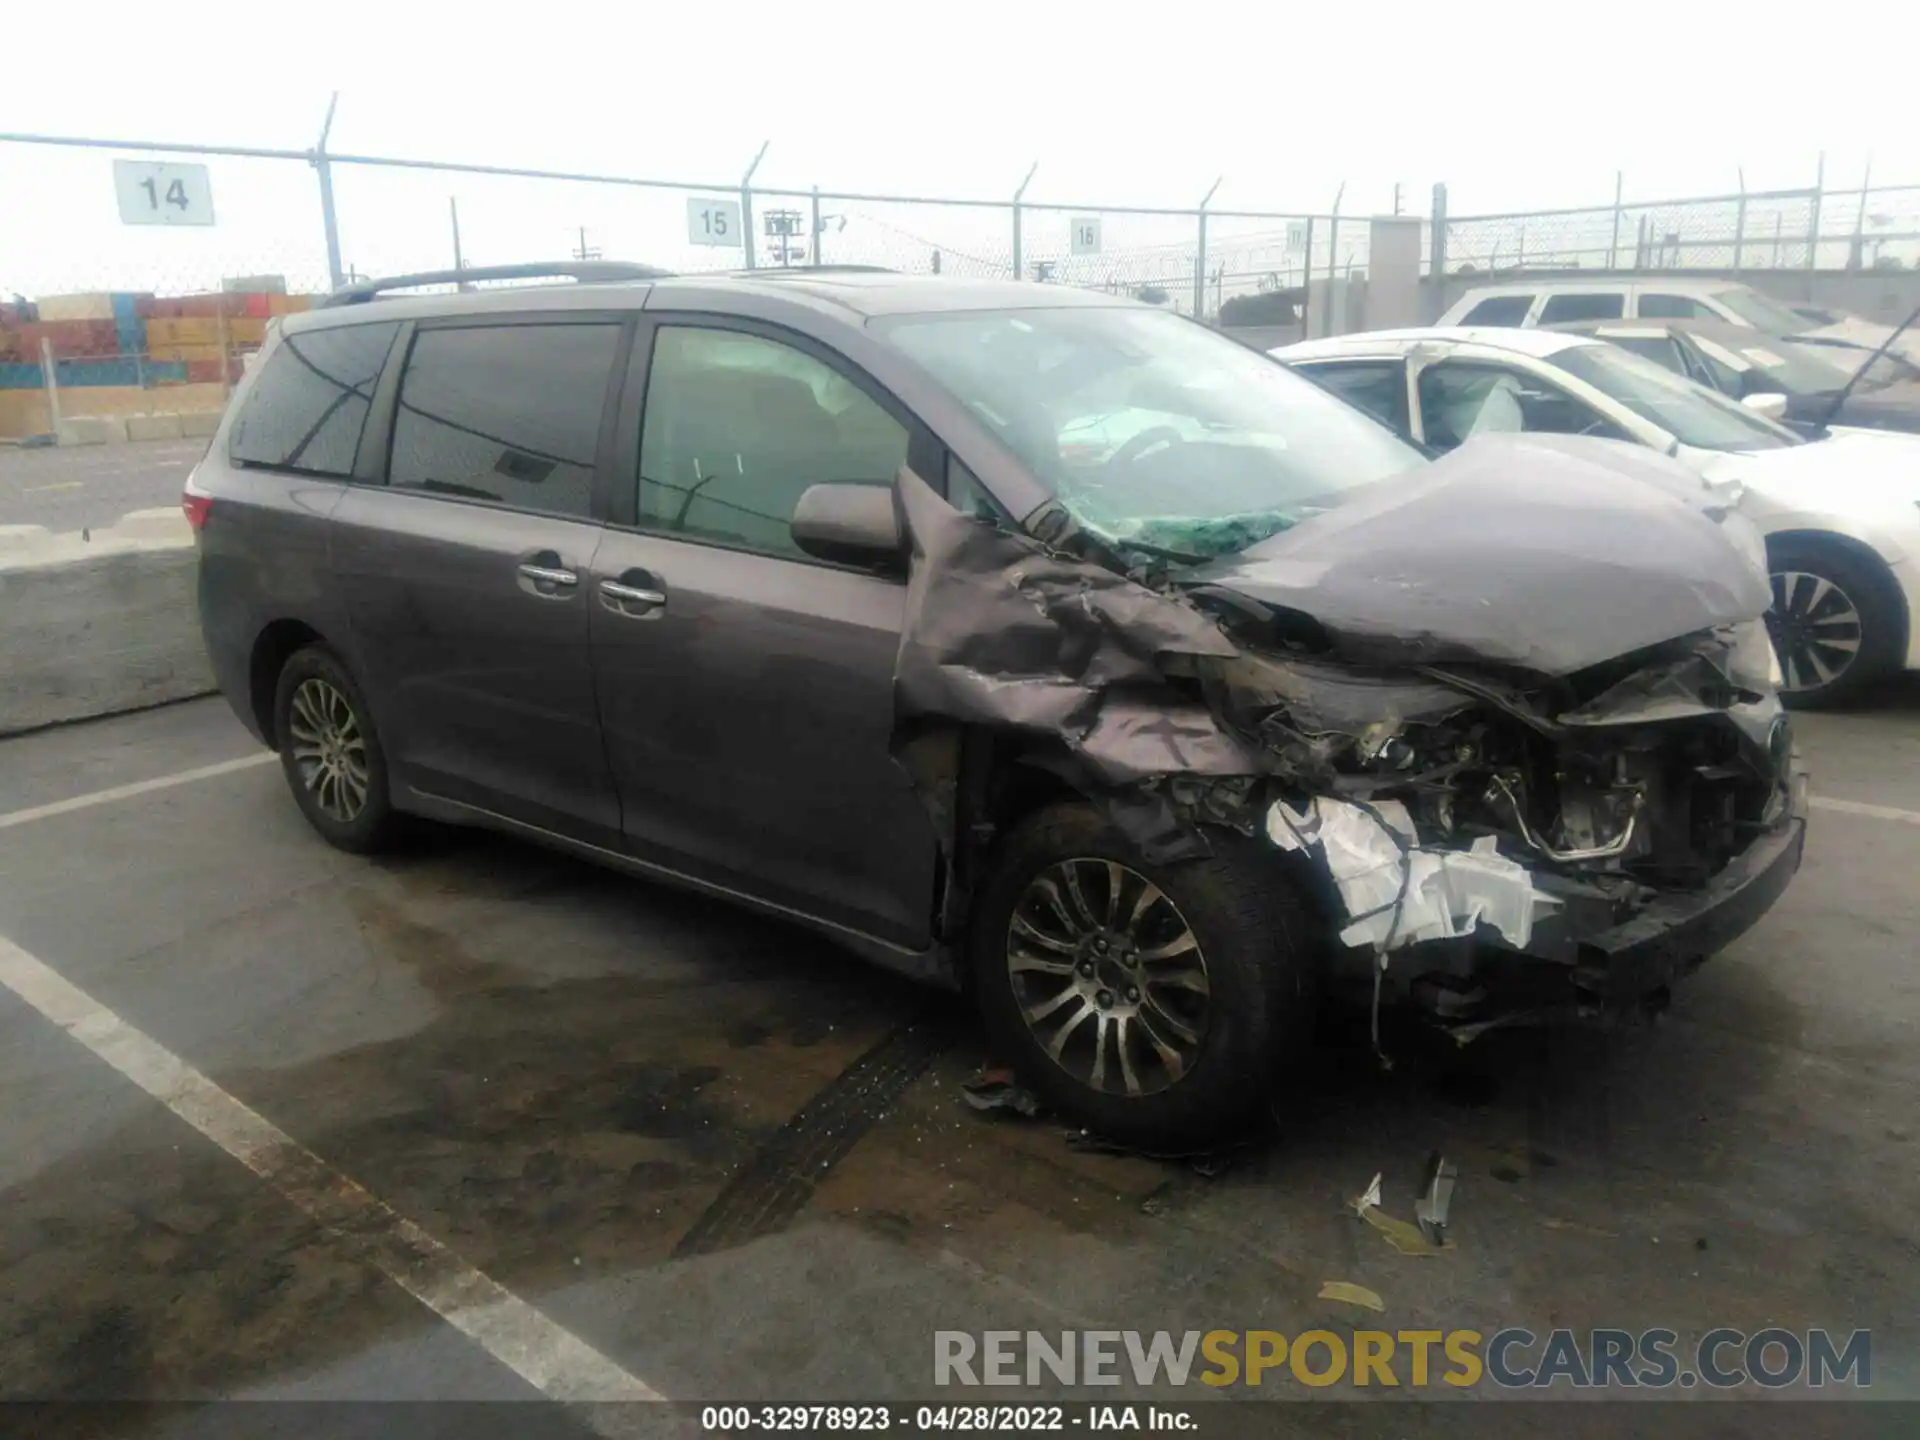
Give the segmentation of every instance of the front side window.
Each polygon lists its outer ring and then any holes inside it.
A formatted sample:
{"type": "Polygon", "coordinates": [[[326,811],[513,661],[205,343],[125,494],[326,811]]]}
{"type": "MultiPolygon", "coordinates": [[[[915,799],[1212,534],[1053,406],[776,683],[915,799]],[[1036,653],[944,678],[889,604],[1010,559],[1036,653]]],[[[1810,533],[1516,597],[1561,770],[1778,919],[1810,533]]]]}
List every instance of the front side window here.
{"type": "Polygon", "coordinates": [[[337,326],[290,333],[272,350],[245,398],[229,434],[229,457],[234,463],[274,467],[323,476],[350,478],[375,387],[399,327],[394,322],[337,326]]]}
{"type": "Polygon", "coordinates": [[[1575,292],[1551,295],[1543,307],[1539,324],[1548,325],[1577,321],[1620,319],[1624,312],[1624,294],[1620,292],[1575,292]]]}
{"type": "Polygon", "coordinates": [[[534,324],[423,330],[415,337],[404,373],[394,429],[388,484],[394,487],[500,503],[527,510],[581,517],[591,515],[592,484],[599,431],[621,330],[614,324],[534,324]]]}
{"type": "Polygon", "coordinates": [[[1405,423],[1405,379],[1403,366],[1397,362],[1332,362],[1297,366],[1302,372],[1344,400],[1396,430],[1403,430],[1405,423]]]}
{"type": "Polygon", "coordinates": [[[1752,327],[1779,334],[1793,334],[1805,329],[1807,322],[1789,307],[1749,288],[1740,287],[1714,292],[1712,298],[1729,313],[1752,327]]]}
{"type": "Polygon", "coordinates": [[[1691,446],[1711,450],[1742,451],[1777,448],[1799,442],[1795,435],[1734,401],[1613,345],[1572,346],[1555,354],[1551,363],[1691,446]]]}
{"type": "Polygon", "coordinates": [[[1429,444],[1446,451],[1478,435],[1493,433],[1549,433],[1624,438],[1622,432],[1591,406],[1535,376],[1487,364],[1451,361],[1425,367],[1417,381],[1424,430],[1429,444]]]}
{"type": "Polygon", "coordinates": [[[1461,320],[1461,325],[1516,328],[1523,326],[1535,297],[1530,294],[1489,297],[1480,301],[1461,320]]]}
{"type": "Polygon", "coordinates": [[[1358,488],[1424,463],[1424,456],[1380,425],[1274,360],[1178,315],[1127,306],[1073,306],[1005,311],[905,315],[873,327],[972,411],[1084,527],[1109,541],[1183,562],[1238,550],[1335,505],[1358,488]]]}
{"type": "Polygon", "coordinates": [[[805,558],[791,536],[791,518],[802,493],[823,482],[893,485],[908,455],[909,431],[859,386],[824,362],[788,344],[738,331],[664,325],[657,333],[648,380],[640,459],[638,521],[643,528],[777,556],[805,558]]]}

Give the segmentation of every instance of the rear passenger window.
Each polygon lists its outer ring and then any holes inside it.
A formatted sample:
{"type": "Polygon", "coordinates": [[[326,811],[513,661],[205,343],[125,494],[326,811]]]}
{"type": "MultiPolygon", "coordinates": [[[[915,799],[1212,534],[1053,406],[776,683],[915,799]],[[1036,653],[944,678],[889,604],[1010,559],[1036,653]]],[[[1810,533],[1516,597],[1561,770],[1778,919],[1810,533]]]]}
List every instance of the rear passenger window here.
{"type": "Polygon", "coordinates": [[[345,478],[350,476],[374,389],[398,329],[394,322],[331,327],[288,334],[269,356],[248,392],[229,434],[229,456],[232,462],[295,470],[304,473],[345,478]]]}
{"type": "Polygon", "coordinates": [[[1400,363],[1340,362],[1299,367],[1303,372],[1347,402],[1397,431],[1405,430],[1405,373],[1400,363]]]}
{"type": "Polygon", "coordinates": [[[525,510],[588,517],[598,436],[621,329],[615,324],[551,324],[423,330],[415,337],[403,377],[394,428],[389,478],[390,486],[502,503],[525,510]]]}
{"type": "Polygon", "coordinates": [[[1624,315],[1624,294],[1620,292],[1558,294],[1551,296],[1543,308],[1539,323],[1543,325],[1575,321],[1617,319],[1624,315]]]}
{"type": "Polygon", "coordinates": [[[1529,294],[1490,297],[1478,303],[1462,318],[1461,325],[1506,327],[1522,326],[1535,297],[1529,294]]]}
{"type": "Polygon", "coordinates": [[[741,332],[664,326],[658,331],[648,381],[639,470],[638,520],[641,527],[780,556],[801,557],[789,528],[800,494],[818,482],[892,485],[906,460],[909,438],[905,427],[839,371],[789,345],[741,332]]]}
{"type": "Polygon", "coordinates": [[[1711,308],[1690,297],[1668,294],[1643,293],[1638,297],[1637,310],[1639,317],[1652,318],[1696,318],[1713,319],[1720,318],[1711,308]]]}

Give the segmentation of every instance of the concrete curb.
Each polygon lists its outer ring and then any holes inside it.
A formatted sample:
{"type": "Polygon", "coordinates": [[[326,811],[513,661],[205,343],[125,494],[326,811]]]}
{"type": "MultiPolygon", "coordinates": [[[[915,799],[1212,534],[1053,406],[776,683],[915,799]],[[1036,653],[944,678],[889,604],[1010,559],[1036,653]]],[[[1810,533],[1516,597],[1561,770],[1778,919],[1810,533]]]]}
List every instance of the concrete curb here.
{"type": "Polygon", "coordinates": [[[55,534],[39,526],[0,526],[0,675],[0,735],[203,695],[216,688],[199,627],[197,609],[197,553],[192,532],[181,513],[170,507],[129,513],[113,526],[83,534],[55,534]]]}
{"type": "Polygon", "coordinates": [[[54,442],[61,446],[116,444],[163,439],[211,437],[217,430],[223,412],[216,410],[206,410],[117,416],[72,416],[61,420],[54,442]]]}

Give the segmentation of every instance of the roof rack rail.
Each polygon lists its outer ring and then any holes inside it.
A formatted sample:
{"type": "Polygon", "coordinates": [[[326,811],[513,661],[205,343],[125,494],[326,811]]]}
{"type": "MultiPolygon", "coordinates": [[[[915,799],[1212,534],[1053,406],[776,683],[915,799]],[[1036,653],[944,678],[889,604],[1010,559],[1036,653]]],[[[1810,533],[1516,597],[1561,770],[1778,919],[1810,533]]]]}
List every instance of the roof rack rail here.
{"type": "Polygon", "coordinates": [[[364,303],[390,291],[437,284],[464,284],[469,282],[564,278],[581,283],[596,283],[663,279],[674,273],[658,267],[619,261],[571,261],[546,263],[541,262],[423,272],[384,278],[341,287],[322,300],[322,308],[364,303]]]}

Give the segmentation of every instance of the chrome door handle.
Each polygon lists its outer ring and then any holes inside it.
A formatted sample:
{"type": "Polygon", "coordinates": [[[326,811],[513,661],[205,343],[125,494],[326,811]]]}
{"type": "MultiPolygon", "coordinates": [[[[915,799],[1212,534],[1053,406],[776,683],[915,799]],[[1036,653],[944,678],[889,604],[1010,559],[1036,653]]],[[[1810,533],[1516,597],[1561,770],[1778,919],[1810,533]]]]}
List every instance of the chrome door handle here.
{"type": "Polygon", "coordinates": [[[614,580],[604,580],[599,583],[602,594],[608,598],[617,601],[658,607],[666,604],[668,597],[664,592],[632,586],[614,580]]]}
{"type": "Polygon", "coordinates": [[[524,578],[539,583],[544,583],[562,587],[571,587],[577,585],[579,577],[575,572],[565,569],[526,563],[518,566],[518,574],[524,578]]]}

